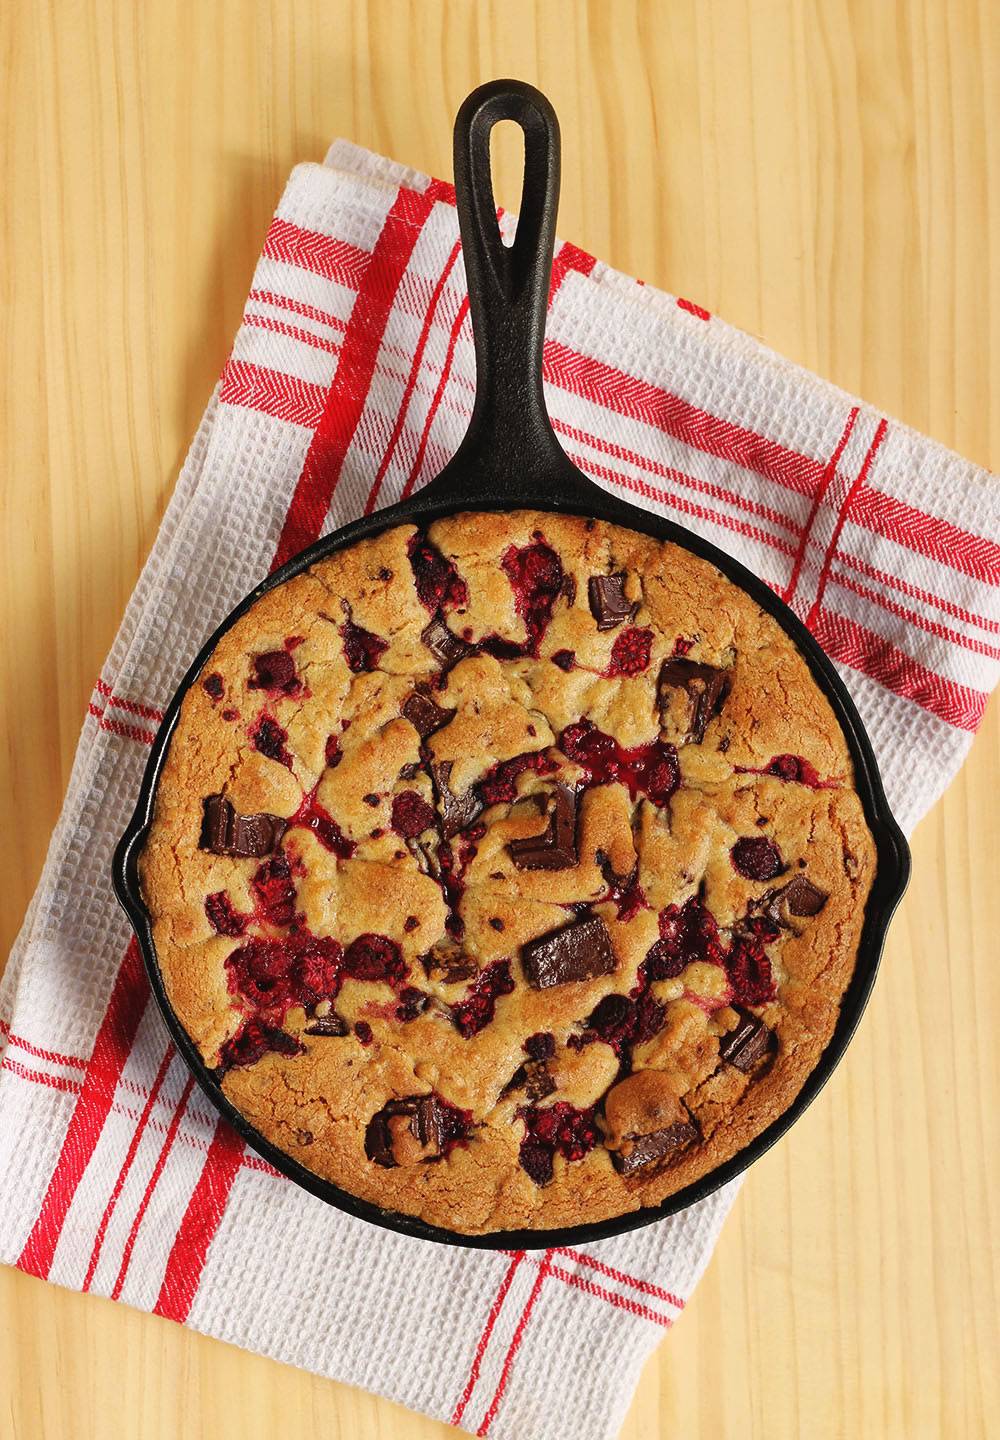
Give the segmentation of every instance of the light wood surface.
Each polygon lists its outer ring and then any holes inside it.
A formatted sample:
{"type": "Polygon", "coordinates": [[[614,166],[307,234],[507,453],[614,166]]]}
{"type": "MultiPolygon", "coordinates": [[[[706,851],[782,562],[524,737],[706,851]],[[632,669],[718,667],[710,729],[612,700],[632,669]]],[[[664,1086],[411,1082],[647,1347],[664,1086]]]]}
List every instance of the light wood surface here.
{"type": "MultiPolygon", "coordinates": [[[[450,0],[273,0],[15,0],[2,10],[5,248],[1,312],[8,402],[2,454],[2,788],[0,953],[6,955],[40,871],[91,689],[239,320],[257,251],[290,167],[343,135],[444,177],[450,175],[450,128],[461,98],[481,80],[509,73],[541,85],[562,117],[565,158],[559,232],[622,269],[696,300],[796,360],[986,466],[1000,457],[997,344],[1000,339],[1000,9],[994,0],[865,4],[842,0],[593,0],[450,0]]],[[[1000,888],[1000,713],[993,703],[962,775],[916,834],[914,877],[858,1037],[834,1079],[794,1131],[753,1170],[694,1301],[646,1369],[622,1438],[966,1437],[998,1434],[1000,991],[995,898],[1000,888]]],[[[361,1393],[266,1361],[145,1315],[3,1270],[0,1279],[0,1436],[41,1440],[322,1434],[330,1440],[443,1440],[448,1428],[361,1393]]],[[[515,154],[503,150],[500,199],[516,203],[515,154]]]]}

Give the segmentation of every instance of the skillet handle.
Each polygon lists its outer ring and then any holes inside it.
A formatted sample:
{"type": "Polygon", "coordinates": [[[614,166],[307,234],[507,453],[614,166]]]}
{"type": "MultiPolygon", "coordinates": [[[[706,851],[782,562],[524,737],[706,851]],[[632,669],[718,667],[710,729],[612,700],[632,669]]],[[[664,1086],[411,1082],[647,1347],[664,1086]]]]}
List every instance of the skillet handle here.
{"type": "Polygon", "coordinates": [[[469,95],[459,110],[454,129],[455,186],[477,360],[477,383],[474,410],[468,431],[453,465],[500,485],[516,473],[541,477],[569,466],[547,416],[542,387],[542,355],[560,181],[560,141],[558,121],[550,102],[535,88],[515,80],[498,80],[482,86],[469,95]],[[505,247],[498,228],[490,162],[490,133],[499,120],[514,120],[524,133],[525,170],[518,222],[513,244],[505,247]]]}

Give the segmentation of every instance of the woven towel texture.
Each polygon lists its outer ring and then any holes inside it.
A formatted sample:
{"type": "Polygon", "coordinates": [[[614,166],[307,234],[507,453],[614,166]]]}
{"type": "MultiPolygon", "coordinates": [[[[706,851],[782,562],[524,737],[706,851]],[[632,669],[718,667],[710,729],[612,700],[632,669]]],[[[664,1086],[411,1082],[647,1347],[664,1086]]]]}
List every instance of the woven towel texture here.
{"type": "MultiPolygon", "coordinates": [[[[440,1247],[379,1231],[330,1209],[276,1174],[217,1119],[170,1045],[109,882],[112,850],[129,817],[159,718],[192,657],[228,610],[271,566],[359,513],[391,503],[427,482],[455,450],[470,416],[476,369],[451,187],[338,141],[324,163],[295,169],[264,243],[240,330],[94,694],[41,882],[0,988],[0,1259],[63,1285],[114,1297],[273,1357],[352,1383],[482,1435],[600,1440],[617,1434],[645,1359],[689,1299],[738,1187],[637,1233],[575,1250],[493,1253],[440,1247]]],[[[869,728],[892,807],[909,829],[957,772],[999,673],[1000,488],[992,477],[791,364],[693,304],[641,285],[566,244],[557,245],[545,354],[546,393],[557,434],[574,461],[600,485],[688,525],[759,573],[804,618],[837,664],[869,728]]]]}

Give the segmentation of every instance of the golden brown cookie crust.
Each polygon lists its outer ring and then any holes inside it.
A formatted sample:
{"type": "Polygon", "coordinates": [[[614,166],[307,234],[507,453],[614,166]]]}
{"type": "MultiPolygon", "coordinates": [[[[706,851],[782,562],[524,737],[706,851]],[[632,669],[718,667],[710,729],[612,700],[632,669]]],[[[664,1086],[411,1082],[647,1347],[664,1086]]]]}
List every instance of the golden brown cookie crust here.
{"type": "Polygon", "coordinates": [[[464,1234],[591,1223],[657,1203],[733,1156],[791,1104],[830,1039],[855,959],[876,860],[842,731],[802,657],[778,623],[710,564],[676,546],[580,516],[467,513],[432,523],[425,536],[408,524],[338,552],[263,597],[228,630],[184,700],[162,773],[139,873],[169,1002],[232,1103],[266,1139],[320,1176],[364,1200],[464,1234]]]}

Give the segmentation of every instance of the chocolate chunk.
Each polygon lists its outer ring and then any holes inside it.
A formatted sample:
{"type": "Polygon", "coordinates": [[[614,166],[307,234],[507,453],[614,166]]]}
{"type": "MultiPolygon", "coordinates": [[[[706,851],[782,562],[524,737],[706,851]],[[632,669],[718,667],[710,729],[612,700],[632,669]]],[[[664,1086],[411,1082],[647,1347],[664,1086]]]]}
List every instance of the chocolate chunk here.
{"type": "Polygon", "coordinates": [[[522,946],[522,962],[527,980],[537,988],[547,988],[556,985],[586,980],[615,971],[616,962],[607,928],[602,918],[594,916],[569,925],[522,946]]]}
{"type": "Polygon", "coordinates": [[[410,1117],[409,1131],[420,1146],[432,1150],[434,1157],[442,1153],[445,1127],[442,1108],[436,1096],[430,1095],[391,1101],[373,1116],[366,1129],[365,1148],[368,1158],[384,1168],[393,1168],[399,1163],[394,1153],[394,1137],[390,1121],[397,1117],[410,1117]]]}
{"type": "Polygon", "coordinates": [[[332,1012],[325,1016],[314,1019],[310,1025],[305,1028],[304,1033],[308,1035],[322,1037],[343,1037],[349,1033],[349,1026],[337,1013],[332,1012]]]}
{"type": "Polygon", "coordinates": [[[671,708],[679,691],[685,694],[686,713],[684,720],[687,740],[700,744],[709,721],[720,708],[725,692],[727,679],[726,672],[715,667],[678,658],[670,658],[662,664],[658,679],[658,702],[662,726],[668,726],[671,708]]]}
{"type": "Polygon", "coordinates": [[[571,786],[556,781],[553,804],[546,830],[540,835],[510,841],[507,848],[516,867],[523,870],[562,870],[578,864],[576,841],[577,793],[571,786]]]}
{"type": "Polygon", "coordinates": [[[543,1064],[526,1067],[526,1097],[530,1104],[534,1105],[557,1089],[556,1082],[549,1073],[547,1067],[543,1064]]]}
{"type": "Polygon", "coordinates": [[[740,1008],[738,1024],[735,1029],[720,1039],[719,1054],[721,1060],[746,1073],[767,1053],[771,1042],[771,1032],[760,1018],[740,1008]]]}
{"type": "Polygon", "coordinates": [[[613,1163],[618,1172],[627,1176],[665,1159],[675,1151],[698,1139],[699,1132],[695,1124],[681,1121],[646,1135],[625,1137],[632,1143],[627,1154],[617,1151],[610,1152],[613,1163]]]}
{"type": "Polygon", "coordinates": [[[820,913],[829,895],[810,881],[805,875],[797,874],[785,885],[779,889],[769,892],[762,898],[761,911],[772,923],[789,929],[788,916],[810,917],[820,913]]]}
{"type": "Polygon", "coordinates": [[[420,957],[420,961],[428,977],[436,977],[442,984],[453,984],[470,979],[478,974],[478,968],[474,960],[470,960],[457,941],[444,937],[433,946],[430,951],[420,957]]]}
{"type": "Polygon", "coordinates": [[[639,606],[628,601],[625,595],[625,575],[623,571],[607,576],[591,576],[588,582],[588,596],[590,609],[596,620],[598,631],[610,630],[633,618],[639,606]]]}
{"type": "Polygon", "coordinates": [[[212,795],[203,801],[204,811],[200,848],[209,852],[236,858],[263,857],[273,852],[286,830],[286,821],[271,814],[263,813],[248,815],[238,815],[231,804],[222,795],[212,795]]]}
{"type": "Polygon", "coordinates": [[[439,707],[429,695],[419,690],[413,692],[407,699],[402,708],[402,714],[414,727],[423,739],[427,738],[430,734],[446,725],[455,714],[455,709],[446,709],[439,707]]]}
{"type": "Polygon", "coordinates": [[[452,771],[452,762],[430,764],[431,774],[438,797],[444,839],[449,839],[471,824],[484,808],[483,804],[474,787],[470,787],[462,796],[456,796],[449,787],[449,778],[452,771]]]}
{"type": "Polygon", "coordinates": [[[568,607],[572,607],[575,603],[576,595],[576,582],[573,576],[568,574],[564,574],[560,593],[565,597],[568,607]]]}
{"type": "Polygon", "coordinates": [[[420,635],[422,640],[443,669],[449,668],[460,660],[474,653],[474,648],[452,633],[440,618],[434,618],[420,635]]]}
{"type": "Polygon", "coordinates": [[[829,895],[812,883],[806,876],[798,874],[779,892],[790,914],[800,917],[813,916],[821,911],[829,895]]]}

